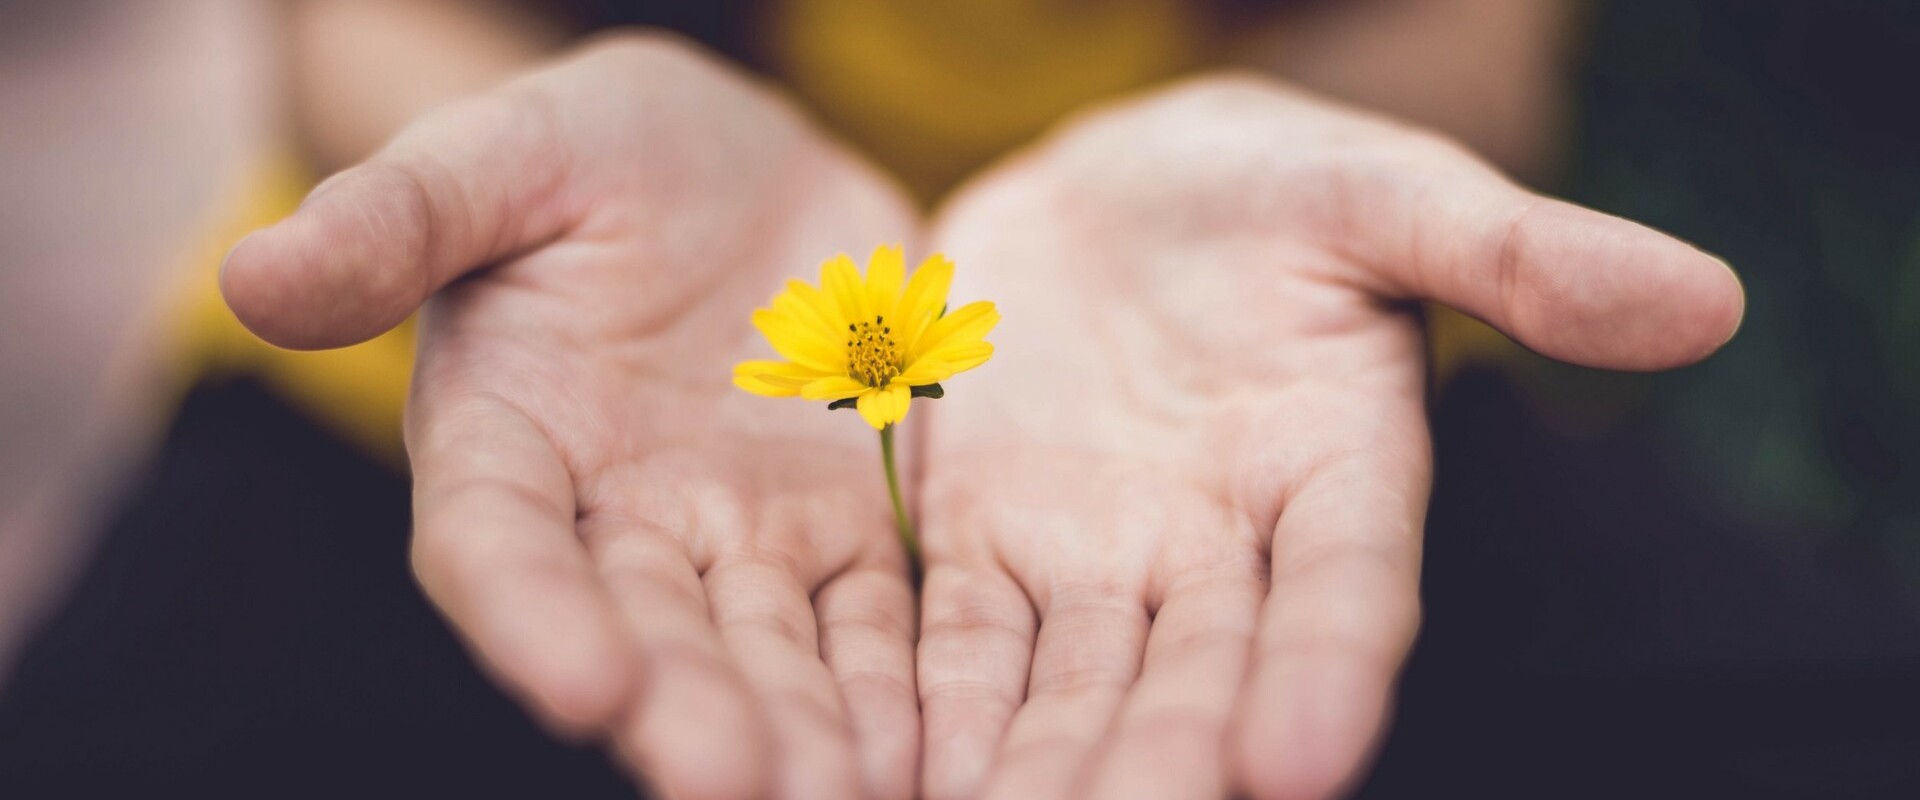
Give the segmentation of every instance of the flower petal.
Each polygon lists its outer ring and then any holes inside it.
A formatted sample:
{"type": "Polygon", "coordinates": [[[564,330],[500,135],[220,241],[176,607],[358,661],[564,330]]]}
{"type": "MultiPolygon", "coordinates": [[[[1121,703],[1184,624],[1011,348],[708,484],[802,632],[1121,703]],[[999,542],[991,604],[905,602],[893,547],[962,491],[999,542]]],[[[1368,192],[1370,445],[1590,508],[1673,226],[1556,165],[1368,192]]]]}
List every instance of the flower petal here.
{"type": "Polygon", "coordinates": [[[749,360],[735,365],[733,372],[733,382],[737,387],[756,394],[773,397],[788,397],[800,395],[803,386],[822,377],[819,373],[800,365],[781,361],[763,360],[749,360]]]}
{"type": "Polygon", "coordinates": [[[874,250],[868,263],[866,285],[868,300],[866,308],[873,310],[876,315],[894,316],[904,279],[904,259],[902,246],[896,245],[881,245],[874,250]]]}
{"type": "Polygon", "coordinates": [[[908,360],[915,360],[945,346],[981,341],[999,321],[999,314],[991,302],[981,301],[968,304],[935,321],[915,343],[909,353],[908,360]]]}
{"type": "Polygon", "coordinates": [[[777,398],[798,396],[798,390],[775,386],[763,382],[753,377],[736,374],[733,378],[733,384],[737,387],[750,393],[766,397],[773,397],[777,398]]]}
{"type": "Polygon", "coordinates": [[[812,312],[809,318],[818,318],[832,334],[837,339],[850,320],[844,318],[836,301],[823,290],[799,279],[789,279],[786,285],[784,294],[792,297],[812,312]]]}
{"type": "Polygon", "coordinates": [[[868,386],[844,375],[819,377],[809,382],[801,388],[800,395],[807,400],[820,401],[834,401],[858,396],[869,390],[868,386]]]}
{"type": "Polygon", "coordinates": [[[941,254],[932,254],[918,266],[909,280],[893,312],[899,321],[900,342],[910,351],[914,348],[916,340],[933,321],[945,305],[953,274],[954,264],[941,254]]]}
{"type": "Polygon", "coordinates": [[[936,383],[950,377],[956,370],[943,360],[923,357],[914,361],[904,371],[890,379],[894,383],[899,383],[914,386],[936,383]]]}
{"type": "Polygon", "coordinates": [[[872,389],[858,397],[857,409],[863,418],[875,429],[880,429],[903,420],[909,409],[911,399],[909,386],[901,384],[891,384],[885,388],[872,389]]]}
{"type": "Polygon", "coordinates": [[[846,372],[847,349],[836,341],[827,339],[824,334],[771,309],[758,309],[751,315],[754,326],[760,330],[774,350],[787,359],[825,374],[838,374],[846,372]]]}
{"type": "Polygon", "coordinates": [[[854,262],[845,253],[834,256],[822,265],[821,283],[826,295],[833,299],[841,314],[842,319],[848,322],[855,322],[872,318],[865,306],[866,287],[854,262]]]}
{"type": "Polygon", "coordinates": [[[982,341],[948,343],[923,355],[920,360],[936,360],[946,363],[953,373],[963,372],[979,366],[991,358],[995,349],[991,343],[982,341]]]}
{"type": "Polygon", "coordinates": [[[789,282],[786,290],[775,296],[770,305],[772,310],[786,317],[804,328],[834,339],[840,338],[840,333],[845,330],[846,320],[841,319],[836,305],[817,289],[801,281],[795,280],[789,282]]]}

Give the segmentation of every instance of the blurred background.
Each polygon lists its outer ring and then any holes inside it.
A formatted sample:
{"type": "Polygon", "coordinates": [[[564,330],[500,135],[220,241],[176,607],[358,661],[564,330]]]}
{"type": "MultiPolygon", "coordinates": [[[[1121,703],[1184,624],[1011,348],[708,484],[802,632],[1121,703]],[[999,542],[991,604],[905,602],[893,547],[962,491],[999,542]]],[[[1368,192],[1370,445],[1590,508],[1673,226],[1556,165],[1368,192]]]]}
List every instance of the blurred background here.
{"type": "Polygon", "coordinates": [[[1490,796],[1920,797],[1920,103],[1920,4],[1904,0],[1194,0],[531,2],[431,0],[0,0],[0,797],[85,797],[163,790],[206,796],[385,794],[623,797],[634,793],[600,754],[550,741],[481,677],[419,595],[405,568],[409,484],[397,434],[412,346],[408,327],[350,350],[295,355],[258,344],[224,310],[213,277],[235,238],[290,211],[316,180],[361,158],[421,110],[494,83],[597,30],[620,25],[666,26],[703,42],[789,89],[815,117],[900,176],[930,207],[959,181],[1083,105],[1214,66],[1246,66],[1452,134],[1528,184],[1669,231],[1731,261],[1750,293],[1742,332],[1701,366],[1649,377],[1552,365],[1473,321],[1434,309],[1436,476],[1423,589],[1428,622],[1406,673],[1397,721],[1361,797],[1404,797],[1462,788],[1490,796]]]}

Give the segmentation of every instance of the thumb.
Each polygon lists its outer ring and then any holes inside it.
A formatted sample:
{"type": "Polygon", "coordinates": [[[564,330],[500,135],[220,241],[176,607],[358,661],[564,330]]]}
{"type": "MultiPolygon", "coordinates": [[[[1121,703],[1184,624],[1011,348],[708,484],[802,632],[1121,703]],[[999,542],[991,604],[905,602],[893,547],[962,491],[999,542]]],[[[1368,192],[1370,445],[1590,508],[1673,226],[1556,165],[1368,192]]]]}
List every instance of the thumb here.
{"type": "Polygon", "coordinates": [[[1385,280],[1396,294],[1438,301],[1480,318],[1543,355],[1582,365],[1621,370],[1659,370],[1685,365],[1708,356],[1733,337],[1745,310],[1741,282],[1726,263],[1675,238],[1630,221],[1525,191],[1463,153],[1455,167],[1378,183],[1356,208],[1368,209],[1366,221],[1342,227],[1358,233],[1352,255],[1385,280]]]}
{"type": "Polygon", "coordinates": [[[323,182],[289,218],[245,237],[230,250],[220,274],[221,289],[230,308],[247,328],[272,344],[297,349],[340,347],[375,337],[401,322],[441,287],[469,271],[537,245],[561,232],[567,220],[559,198],[569,163],[551,106],[534,95],[533,87],[509,88],[438,111],[408,128],[371,159],[323,182]]]}

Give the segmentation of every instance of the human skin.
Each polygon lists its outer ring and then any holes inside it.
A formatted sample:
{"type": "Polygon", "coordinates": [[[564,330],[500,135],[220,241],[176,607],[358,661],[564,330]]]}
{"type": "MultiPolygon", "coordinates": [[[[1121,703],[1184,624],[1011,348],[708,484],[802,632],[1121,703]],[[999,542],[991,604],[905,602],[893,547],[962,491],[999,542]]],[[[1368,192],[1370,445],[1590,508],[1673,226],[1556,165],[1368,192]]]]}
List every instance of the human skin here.
{"type": "Polygon", "coordinates": [[[405,434],[415,482],[413,563],[420,584],[492,674],[557,731],[606,740],[638,776],[672,797],[907,797],[918,758],[918,716],[912,686],[913,597],[904,558],[896,543],[871,431],[851,416],[748,396],[730,386],[730,365],[762,347],[746,319],[796,270],[837,251],[863,252],[877,242],[914,242],[918,222],[900,193],[810,128],[790,106],[716,60],[668,38],[625,35],[417,122],[371,159],[324,182],[293,216],[238,243],[223,269],[222,289],[241,320],[269,342],[300,349],[345,345],[385,331],[427,300],[405,434]]]}
{"type": "Polygon", "coordinates": [[[272,53],[258,43],[257,17],[243,0],[187,0],[162,6],[114,7],[97,3],[0,3],[0,158],[0,312],[0,561],[0,685],[47,612],[57,609],[115,508],[112,499],[159,438],[164,420],[155,400],[174,396],[168,337],[154,335],[173,320],[155,300],[173,295],[170,271],[185,250],[197,249],[213,206],[269,132],[268,82],[260,76],[272,53]]]}
{"type": "Polygon", "coordinates": [[[1086,116],[963,190],[936,223],[933,243],[963,267],[955,291],[998,301],[997,358],[927,412],[921,490],[927,565],[918,656],[926,798],[1214,798],[1235,790],[1263,800],[1337,795],[1359,775],[1386,722],[1397,674],[1416,633],[1422,528],[1431,478],[1425,355],[1415,300],[1439,301],[1487,321],[1544,355],[1621,371],[1665,369],[1702,359],[1733,335],[1744,307],[1740,284],[1724,263],[1660,232],[1519,189],[1450,140],[1295,92],[1261,76],[1205,76],[1086,116]]]}
{"type": "MultiPolygon", "coordinates": [[[[565,25],[528,6],[491,0],[336,0],[288,2],[197,0],[188,13],[103,16],[107,37],[66,23],[89,16],[90,4],[55,4],[11,16],[0,28],[39,47],[16,48],[7,74],[26,95],[0,101],[22,119],[47,111],[72,125],[13,126],[6,131],[46,140],[0,150],[17,156],[30,188],[6,215],[8,245],[52,243],[54,258],[9,258],[8,291],[0,291],[0,316],[13,339],[36,342],[0,355],[11,396],[0,400],[0,439],[16,445],[0,454],[0,582],[0,664],[4,662],[89,546],[90,515],[82,512],[152,443],[165,414],[154,415],[159,355],[141,307],[192,225],[183,221],[210,213],[217,189],[264,149],[283,151],[289,134],[306,161],[325,171],[358,162],[423,110],[496,84],[565,43],[565,25]],[[100,112],[64,113],[41,102],[100,104],[141,124],[100,124],[100,112]],[[108,75],[137,87],[131,99],[98,90],[108,75]],[[130,71],[123,57],[129,47],[163,57],[130,71]],[[73,91],[75,75],[44,76],[36,67],[80,68],[86,90],[73,91]],[[102,270],[65,268],[71,264],[101,265],[125,273],[102,283],[102,270]],[[125,208],[102,207],[101,197],[118,198],[125,208]],[[183,187],[206,202],[181,202],[183,187]]],[[[1290,81],[1451,132],[1496,162],[1533,177],[1545,171],[1563,39],[1548,28],[1566,9],[1522,0],[1428,0],[1417,3],[1329,3],[1248,26],[1223,56],[1285,75],[1290,81]]]]}
{"type": "Polygon", "coordinates": [[[896,240],[916,248],[916,221],[899,195],[762,90],[676,42],[628,37],[421,120],[371,160],[323,184],[295,216],[237,245],[222,275],[229,301],[248,327],[282,346],[327,348],[371,337],[428,302],[407,434],[416,482],[414,566],[424,587],[493,673],[556,729],[606,737],[637,773],[677,797],[902,797],[919,785],[928,797],[1219,796],[1235,785],[1260,798],[1328,795],[1353,778],[1378,734],[1416,618],[1419,534],[1429,480],[1423,354],[1411,300],[1434,299],[1485,319],[1546,355],[1607,368],[1658,369],[1700,359],[1730,336],[1742,308],[1738,283],[1721,263],[1663,234],[1521,191],[1448,141],[1242,76],[1197,80],[1086,118],[977,182],[939,216],[934,243],[961,262],[955,297],[994,299],[1006,312],[996,359],[914,413],[906,432],[930,457],[912,474],[929,558],[915,679],[913,602],[866,428],[847,416],[736,393],[726,379],[734,360],[761,355],[747,312],[824,255],[896,240]]]}

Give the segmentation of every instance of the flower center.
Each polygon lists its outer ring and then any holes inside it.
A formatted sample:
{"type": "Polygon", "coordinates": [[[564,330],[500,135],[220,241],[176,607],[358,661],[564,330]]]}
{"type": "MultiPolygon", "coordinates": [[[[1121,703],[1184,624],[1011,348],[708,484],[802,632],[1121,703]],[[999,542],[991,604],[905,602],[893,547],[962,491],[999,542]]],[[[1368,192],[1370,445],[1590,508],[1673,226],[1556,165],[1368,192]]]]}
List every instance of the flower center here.
{"type": "Polygon", "coordinates": [[[884,387],[888,380],[900,372],[899,362],[902,355],[898,342],[892,337],[890,327],[885,325],[883,316],[876,316],[872,322],[864,321],[848,325],[849,334],[848,347],[851,376],[871,387],[884,387]]]}

